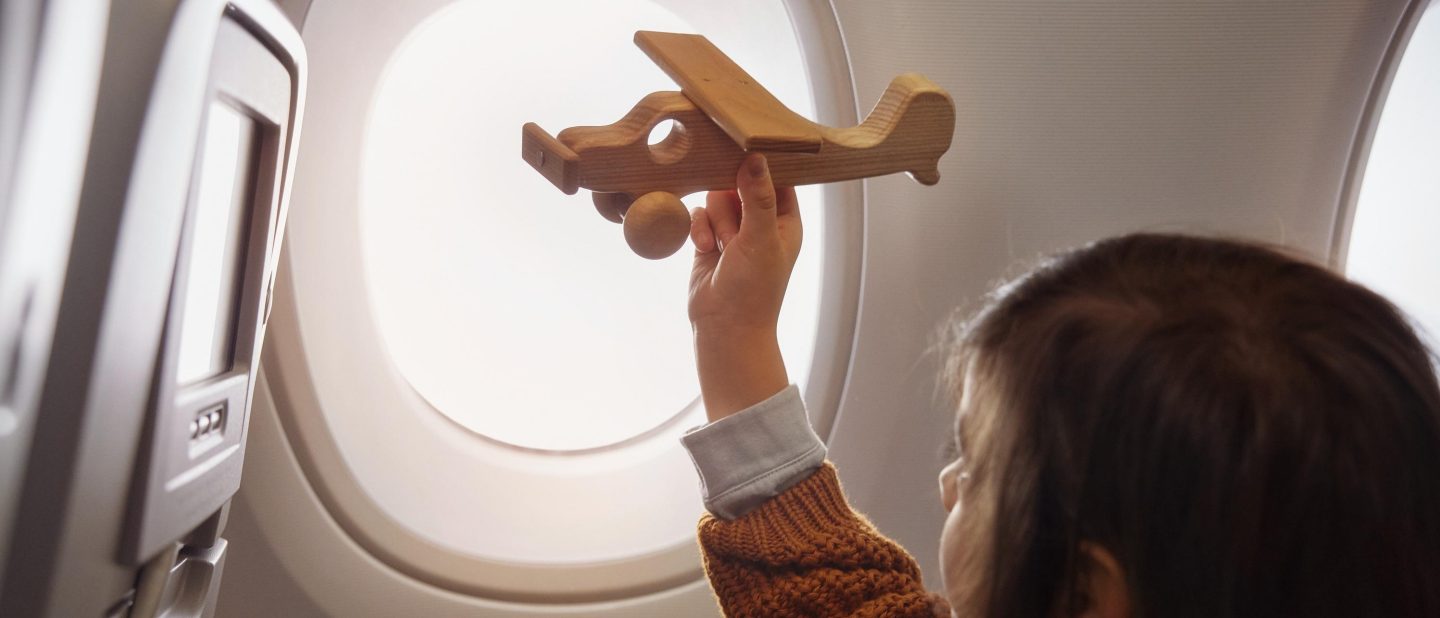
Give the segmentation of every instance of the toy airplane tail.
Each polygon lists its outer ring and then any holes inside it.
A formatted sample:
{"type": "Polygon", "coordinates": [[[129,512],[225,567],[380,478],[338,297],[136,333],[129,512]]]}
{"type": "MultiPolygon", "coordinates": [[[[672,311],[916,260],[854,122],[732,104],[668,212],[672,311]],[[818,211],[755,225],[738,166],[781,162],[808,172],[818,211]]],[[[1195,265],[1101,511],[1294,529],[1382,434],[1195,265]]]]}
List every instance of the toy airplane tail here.
{"type": "Polygon", "coordinates": [[[916,73],[906,73],[895,78],[872,110],[861,124],[853,128],[835,129],[826,128],[828,139],[853,148],[872,148],[883,143],[891,154],[891,162],[898,164],[918,182],[925,185],[934,185],[939,181],[938,160],[949,149],[955,127],[955,110],[953,101],[946,91],[930,80],[916,73]]]}

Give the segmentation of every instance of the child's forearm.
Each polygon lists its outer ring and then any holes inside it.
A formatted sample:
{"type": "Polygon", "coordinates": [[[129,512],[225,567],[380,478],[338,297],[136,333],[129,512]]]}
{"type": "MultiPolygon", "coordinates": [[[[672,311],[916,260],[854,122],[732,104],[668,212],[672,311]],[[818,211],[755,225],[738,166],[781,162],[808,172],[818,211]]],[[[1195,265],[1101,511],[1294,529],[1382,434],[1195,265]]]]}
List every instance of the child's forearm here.
{"type": "Polygon", "coordinates": [[[702,395],[709,421],[713,422],[756,404],[783,390],[789,383],[775,332],[767,330],[757,331],[695,325],[696,360],[702,395]]]}

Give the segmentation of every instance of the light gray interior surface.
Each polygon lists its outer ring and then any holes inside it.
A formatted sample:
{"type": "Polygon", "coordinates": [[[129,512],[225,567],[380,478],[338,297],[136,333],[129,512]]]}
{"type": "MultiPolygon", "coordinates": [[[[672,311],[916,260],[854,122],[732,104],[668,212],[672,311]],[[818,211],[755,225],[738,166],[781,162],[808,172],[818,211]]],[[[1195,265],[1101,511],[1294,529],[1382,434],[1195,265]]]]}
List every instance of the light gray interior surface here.
{"type": "MultiPolygon", "coordinates": [[[[952,149],[941,162],[941,184],[925,188],[901,176],[866,181],[859,311],[847,379],[840,393],[806,393],[812,403],[838,400],[829,439],[832,457],[855,506],[917,556],[931,588],[940,589],[937,542],[943,518],[938,495],[939,449],[953,417],[937,383],[937,356],[927,353],[939,328],[956,307],[973,307],[992,285],[1045,253],[1134,229],[1212,233],[1278,242],[1328,262],[1347,221],[1343,210],[1357,136],[1368,126],[1369,105],[1389,47],[1410,3],[1405,0],[1301,0],[1165,3],[1119,0],[1104,3],[1016,0],[834,0],[833,5],[845,39],[854,83],[863,112],[899,72],[919,71],[949,90],[957,103],[958,121],[952,149]]],[[[248,500],[243,485],[235,516],[227,580],[268,592],[267,598],[222,596],[221,615],[250,616],[290,607],[300,614],[322,611],[308,590],[341,586],[334,572],[281,570],[276,552],[357,551],[307,490],[269,408],[262,402],[255,439],[266,456],[247,460],[245,484],[279,483],[297,529],[287,529],[271,510],[283,503],[248,500]]],[[[475,614],[466,600],[388,571],[396,589],[437,614],[475,614]]],[[[291,18],[306,14],[308,0],[282,2],[291,18]]],[[[707,595],[693,595],[696,616],[712,612],[707,595]]],[[[382,562],[366,556],[374,572],[388,573],[382,562]]],[[[396,606],[376,606],[372,615],[383,615],[396,606]]]]}
{"type": "Polygon", "coordinates": [[[61,293],[94,110],[108,0],[6,0],[0,4],[0,595],[5,587],[4,557],[9,554],[11,529],[22,484],[61,293]]]}
{"type": "Polygon", "coordinates": [[[1215,233],[1281,243],[1328,261],[1352,147],[1377,72],[1406,5],[1406,1],[1154,2],[1124,0],[1104,3],[916,0],[885,2],[835,0],[861,101],[871,101],[897,72],[920,71],[952,92],[959,116],[952,150],[941,162],[942,183],[930,189],[896,176],[867,182],[865,273],[850,375],[830,440],[832,457],[855,505],[916,555],[931,587],[940,587],[937,549],[942,517],[937,484],[940,438],[948,431],[953,414],[938,392],[936,357],[924,355],[937,328],[956,306],[972,306],[998,280],[1044,253],[1135,229],[1215,233]]]}
{"type": "MultiPolygon", "coordinates": [[[[35,376],[34,447],[13,470],[23,471],[13,531],[6,530],[4,585],[0,590],[0,616],[125,616],[141,564],[160,551],[121,555],[137,454],[147,422],[184,209],[189,190],[216,29],[228,7],[225,0],[174,0],[110,5],[98,0],[49,0],[44,14],[72,26],[57,46],[61,57],[78,50],[93,53],[92,66],[64,66],[58,74],[85,82],[53,100],[42,99],[45,123],[27,124],[24,131],[54,138],[83,134],[77,153],[66,157],[25,151],[19,167],[48,164],[38,183],[43,200],[9,212],[39,211],[47,225],[14,243],[15,228],[0,229],[0,255],[26,243],[44,243],[19,253],[27,259],[56,258],[59,264],[45,271],[19,271],[40,284],[42,309],[55,311],[49,353],[39,355],[44,371],[35,376]],[[45,124],[58,119],[67,130],[57,133],[45,124]],[[61,182],[73,171],[74,186],[61,182]]],[[[222,547],[223,503],[239,480],[228,486],[211,484],[222,497],[198,508],[204,512],[157,544],[173,546],[176,541],[222,547]]],[[[223,565],[223,550],[204,556],[187,547],[185,572],[206,576],[213,583],[223,565]]],[[[234,14],[286,23],[266,0],[228,0],[234,14]]],[[[14,261],[0,263],[1,298],[9,303],[14,261]]],[[[35,84],[44,84],[46,52],[58,53],[42,45],[35,84]]],[[[184,507],[174,501],[162,505],[166,510],[184,507]]]]}
{"type": "Polygon", "coordinates": [[[15,154],[19,147],[19,136],[23,122],[23,115],[31,88],[31,78],[40,31],[42,1],[38,0],[2,0],[0,4],[0,222],[4,221],[8,205],[9,179],[13,171],[15,154]]]}
{"type": "MultiPolygon", "coordinates": [[[[175,3],[128,4],[112,13],[104,31],[127,33],[126,37],[104,37],[105,66],[99,80],[97,109],[87,159],[107,163],[86,167],[46,376],[34,425],[34,442],[45,446],[31,450],[7,560],[5,588],[0,596],[0,614],[21,616],[102,615],[134,584],[134,568],[115,560],[134,453],[149,395],[150,374],[173,263],[173,244],[167,245],[167,222],[177,231],[195,135],[179,127],[178,146],[160,136],[140,145],[139,132],[147,112],[178,121],[174,108],[150,109],[148,95],[155,84],[175,3]],[[152,163],[167,171],[132,176],[134,163],[145,160],[146,147],[152,163]],[[129,209],[126,198],[132,189],[143,196],[129,209]],[[165,157],[167,152],[179,153],[177,160],[165,157]]],[[[183,85],[175,86],[182,101],[183,85]]]]}
{"type": "MultiPolygon", "coordinates": [[[[265,320],[266,292],[275,261],[270,258],[275,229],[283,220],[280,198],[288,145],[296,119],[292,80],[303,74],[291,64],[304,59],[278,57],[245,22],[229,17],[220,19],[215,34],[213,58],[207,68],[206,106],[227,105],[226,109],[246,108],[244,131],[253,132],[240,155],[244,169],[234,182],[243,188],[237,206],[237,257],[229,273],[223,276],[236,295],[229,303],[235,312],[224,328],[226,357],[220,374],[185,386],[176,379],[187,279],[198,242],[182,230],[174,270],[176,276],[167,312],[166,339],[155,374],[155,398],[147,420],[150,425],[137,461],[125,550],[128,560],[152,555],[210,517],[238,490],[245,442],[244,433],[265,320]],[[198,440],[186,429],[197,412],[221,405],[224,425],[210,438],[198,440]]],[[[200,198],[192,192],[186,215],[187,225],[194,225],[200,198]]],[[[196,168],[203,168],[202,146],[196,148],[196,168]]],[[[203,181],[198,172],[189,183],[193,187],[203,181]]]]}

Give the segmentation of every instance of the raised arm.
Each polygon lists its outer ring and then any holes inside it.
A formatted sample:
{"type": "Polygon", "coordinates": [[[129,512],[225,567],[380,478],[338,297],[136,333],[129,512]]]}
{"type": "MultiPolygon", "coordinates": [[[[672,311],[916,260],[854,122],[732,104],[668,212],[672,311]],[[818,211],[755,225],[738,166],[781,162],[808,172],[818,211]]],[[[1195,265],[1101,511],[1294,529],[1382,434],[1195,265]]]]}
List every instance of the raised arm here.
{"type": "Polygon", "coordinates": [[[762,156],[747,157],[737,176],[737,192],[711,192],[705,208],[694,211],[691,235],[696,248],[689,303],[702,393],[710,423],[683,438],[700,474],[709,514],[700,521],[699,534],[707,573],[720,605],[728,617],[797,616],[914,617],[949,616],[949,609],[939,597],[925,592],[915,560],[848,506],[833,466],[825,462],[825,446],[811,429],[797,389],[788,382],[776,334],[780,306],[803,238],[793,189],[775,189],[762,156]]]}

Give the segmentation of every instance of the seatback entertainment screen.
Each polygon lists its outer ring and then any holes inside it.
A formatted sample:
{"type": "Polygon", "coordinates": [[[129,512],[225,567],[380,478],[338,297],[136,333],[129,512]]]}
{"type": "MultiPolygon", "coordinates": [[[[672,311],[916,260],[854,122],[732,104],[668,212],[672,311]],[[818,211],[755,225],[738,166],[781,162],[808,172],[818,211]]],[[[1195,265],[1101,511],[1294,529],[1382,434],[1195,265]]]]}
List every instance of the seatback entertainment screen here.
{"type": "Polygon", "coordinates": [[[184,295],[176,370],[177,384],[184,386],[227,372],[233,365],[234,341],[239,304],[241,264],[245,253],[248,212],[253,186],[256,146],[254,121],[228,104],[217,101],[210,104],[204,134],[197,185],[195,191],[189,267],[183,285],[184,295]]]}

